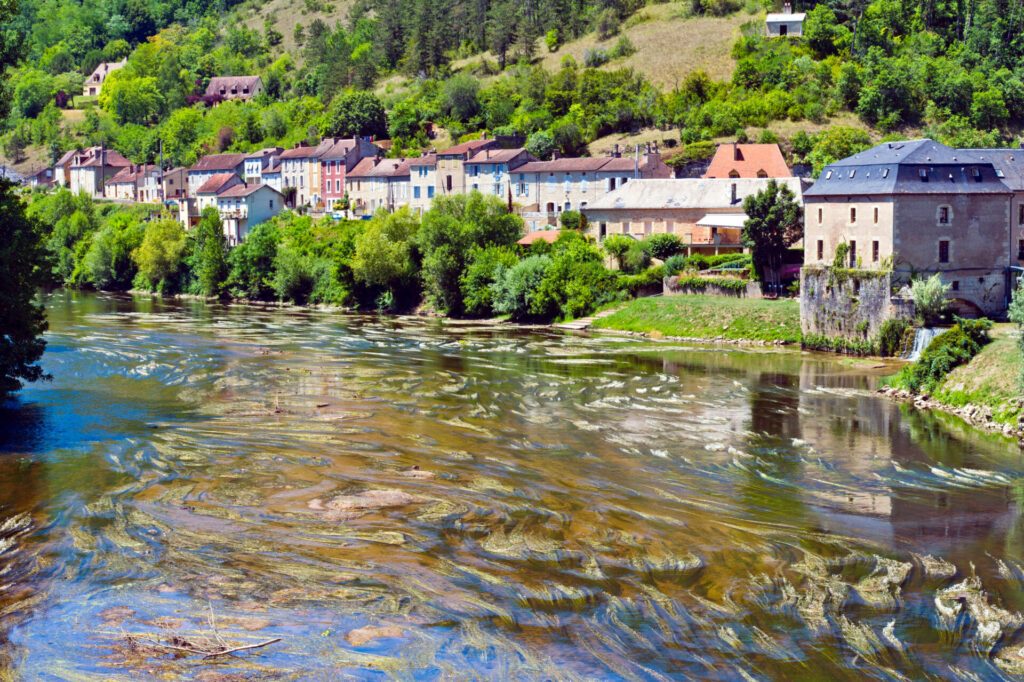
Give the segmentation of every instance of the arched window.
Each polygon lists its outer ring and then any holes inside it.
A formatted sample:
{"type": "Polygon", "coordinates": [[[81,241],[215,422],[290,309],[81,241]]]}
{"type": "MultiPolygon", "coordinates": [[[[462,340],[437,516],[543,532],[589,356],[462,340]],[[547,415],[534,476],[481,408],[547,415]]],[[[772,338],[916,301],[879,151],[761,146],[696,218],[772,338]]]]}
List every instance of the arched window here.
{"type": "Polygon", "coordinates": [[[729,176],[729,177],[735,179],[741,178],[740,177],[740,175],[738,171],[734,170],[730,171],[729,176]]]}
{"type": "Polygon", "coordinates": [[[757,177],[760,178],[767,178],[768,174],[762,169],[761,169],[757,171],[757,177]]]}

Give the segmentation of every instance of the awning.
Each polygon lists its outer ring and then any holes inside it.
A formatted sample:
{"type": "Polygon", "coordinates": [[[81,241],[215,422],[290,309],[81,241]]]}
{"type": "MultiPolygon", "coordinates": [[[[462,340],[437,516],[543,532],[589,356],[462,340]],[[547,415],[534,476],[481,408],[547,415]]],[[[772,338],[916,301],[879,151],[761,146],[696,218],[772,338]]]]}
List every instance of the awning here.
{"type": "Polygon", "coordinates": [[[718,227],[742,229],[747,218],[746,214],[741,213],[739,214],[709,214],[704,216],[696,225],[706,227],[718,227]]]}

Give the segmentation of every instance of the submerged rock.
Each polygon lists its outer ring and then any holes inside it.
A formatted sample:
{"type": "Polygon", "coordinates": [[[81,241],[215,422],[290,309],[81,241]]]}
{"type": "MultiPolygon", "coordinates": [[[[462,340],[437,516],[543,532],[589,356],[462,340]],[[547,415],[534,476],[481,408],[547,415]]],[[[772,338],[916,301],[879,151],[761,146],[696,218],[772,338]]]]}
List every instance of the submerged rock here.
{"type": "Polygon", "coordinates": [[[324,502],[318,498],[310,501],[308,505],[311,510],[325,513],[328,518],[340,520],[359,517],[368,513],[385,509],[403,507],[422,502],[423,498],[395,489],[384,489],[380,490],[371,490],[361,493],[349,495],[343,495],[324,502]]]}
{"type": "Polygon", "coordinates": [[[1024,619],[1021,615],[990,604],[988,595],[983,589],[979,578],[973,576],[960,583],[939,591],[935,598],[935,606],[940,624],[948,631],[966,633],[968,625],[973,625],[975,631],[971,645],[985,655],[991,654],[1002,638],[1011,635],[1024,626],[1024,619]],[[961,620],[965,615],[971,620],[969,624],[961,620]]]}
{"type": "Polygon", "coordinates": [[[902,587],[909,575],[912,568],[912,564],[875,556],[876,566],[869,576],[858,582],[855,586],[856,591],[863,601],[872,606],[888,609],[897,609],[900,603],[902,587]]]}
{"type": "Polygon", "coordinates": [[[401,627],[393,625],[387,625],[383,626],[366,626],[351,631],[346,635],[346,639],[352,646],[359,647],[378,639],[385,638],[399,638],[404,636],[404,631],[401,627]]]}
{"type": "Polygon", "coordinates": [[[940,558],[929,555],[917,557],[920,562],[926,577],[936,579],[951,579],[956,575],[957,569],[954,565],[940,558]]]}

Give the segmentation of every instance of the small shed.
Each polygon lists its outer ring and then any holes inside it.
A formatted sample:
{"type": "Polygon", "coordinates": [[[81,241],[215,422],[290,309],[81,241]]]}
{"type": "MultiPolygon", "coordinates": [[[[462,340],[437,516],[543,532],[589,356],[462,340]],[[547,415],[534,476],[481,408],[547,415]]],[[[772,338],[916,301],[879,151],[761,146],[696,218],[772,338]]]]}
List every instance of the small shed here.
{"type": "Polygon", "coordinates": [[[785,3],[782,13],[776,13],[768,14],[766,18],[766,28],[768,37],[779,37],[796,36],[798,37],[803,35],[803,26],[806,15],[805,13],[793,13],[791,3],[785,3]]]}

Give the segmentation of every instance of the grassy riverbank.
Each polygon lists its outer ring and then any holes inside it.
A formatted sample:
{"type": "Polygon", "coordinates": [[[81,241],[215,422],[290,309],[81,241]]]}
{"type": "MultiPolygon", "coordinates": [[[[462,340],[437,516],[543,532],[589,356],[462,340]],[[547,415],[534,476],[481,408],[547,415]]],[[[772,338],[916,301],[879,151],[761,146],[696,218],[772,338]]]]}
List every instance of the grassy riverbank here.
{"type": "Polygon", "coordinates": [[[946,405],[957,408],[973,405],[991,410],[992,420],[998,423],[1016,425],[1022,412],[1020,379],[1022,358],[1017,344],[1015,327],[1009,324],[995,325],[991,333],[993,341],[987,345],[967,364],[953,370],[939,385],[933,395],[934,399],[946,405]]]}
{"type": "Polygon", "coordinates": [[[693,295],[636,299],[609,316],[595,322],[593,328],[656,334],[675,337],[787,343],[799,343],[801,336],[798,301],[789,299],[776,301],[693,295]]]}

